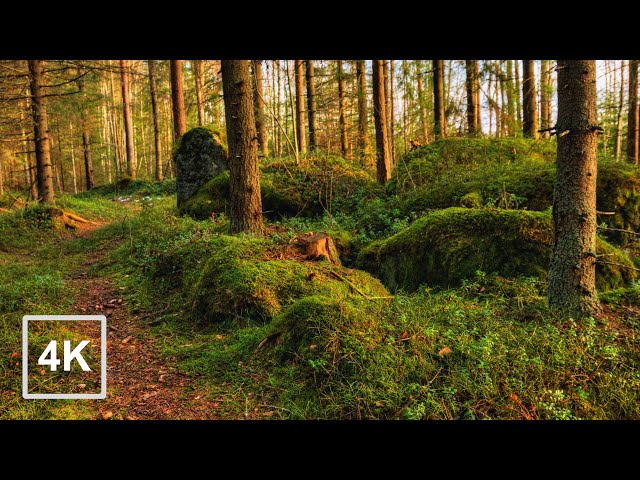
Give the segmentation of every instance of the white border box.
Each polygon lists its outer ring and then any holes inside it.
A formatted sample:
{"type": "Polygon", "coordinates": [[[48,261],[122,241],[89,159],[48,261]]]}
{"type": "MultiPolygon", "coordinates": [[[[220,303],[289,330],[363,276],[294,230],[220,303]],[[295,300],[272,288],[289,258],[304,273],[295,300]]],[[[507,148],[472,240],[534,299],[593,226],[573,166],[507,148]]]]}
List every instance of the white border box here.
{"type": "Polygon", "coordinates": [[[107,329],[106,316],[102,315],[23,315],[22,338],[22,371],[23,375],[22,388],[22,397],[26,399],[105,399],[107,392],[107,329]],[[77,321],[80,320],[101,321],[101,393],[73,394],[56,393],[50,394],[37,393],[33,394],[28,393],[28,321],[77,321]]]}

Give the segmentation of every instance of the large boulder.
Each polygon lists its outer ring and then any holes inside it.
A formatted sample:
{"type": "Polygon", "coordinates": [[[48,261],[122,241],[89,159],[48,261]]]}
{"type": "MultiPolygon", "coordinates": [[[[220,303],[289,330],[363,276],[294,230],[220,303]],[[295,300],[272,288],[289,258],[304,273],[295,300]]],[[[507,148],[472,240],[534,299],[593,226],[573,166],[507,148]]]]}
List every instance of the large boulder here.
{"type": "MultiPolygon", "coordinates": [[[[372,243],[360,252],[357,262],[358,267],[375,274],[392,292],[399,289],[414,290],[422,284],[450,287],[459,285],[463,280],[472,278],[478,270],[507,277],[526,276],[546,278],[550,259],[553,231],[551,216],[547,213],[515,210],[459,208],[453,207],[432,213],[416,221],[409,227],[386,240],[372,243]]],[[[635,268],[628,256],[598,237],[596,251],[602,257],[597,266],[596,284],[599,290],[607,290],[623,286],[636,278],[635,268]]]]}
{"type": "Polygon", "coordinates": [[[220,131],[211,127],[197,127],[185,133],[179,140],[174,153],[174,161],[177,184],[177,205],[180,211],[184,211],[185,203],[196,194],[201,187],[222,172],[227,169],[227,159],[228,151],[224,134],[220,131]]]}

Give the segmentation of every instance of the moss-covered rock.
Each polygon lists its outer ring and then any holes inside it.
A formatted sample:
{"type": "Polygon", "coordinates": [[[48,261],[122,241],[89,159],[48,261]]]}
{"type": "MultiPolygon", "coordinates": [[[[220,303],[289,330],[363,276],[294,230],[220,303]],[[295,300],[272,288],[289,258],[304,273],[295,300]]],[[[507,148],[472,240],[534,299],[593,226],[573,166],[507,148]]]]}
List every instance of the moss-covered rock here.
{"type": "MultiPolygon", "coordinates": [[[[554,164],[538,160],[524,160],[511,164],[496,164],[481,166],[472,166],[444,171],[432,177],[425,183],[404,193],[399,203],[403,214],[407,215],[411,212],[420,212],[457,206],[477,208],[482,206],[513,209],[524,209],[542,211],[549,209],[552,205],[556,169],[554,164]]],[[[640,174],[635,166],[620,162],[601,160],[598,165],[597,194],[597,210],[603,212],[615,212],[615,215],[600,215],[599,222],[613,228],[636,231],[640,230],[640,174]]],[[[606,237],[617,243],[626,244],[631,241],[633,235],[615,231],[607,231],[606,237]]]]}
{"type": "Polygon", "coordinates": [[[380,282],[368,273],[334,266],[326,262],[303,262],[295,260],[270,259],[265,241],[250,237],[236,237],[221,235],[217,240],[217,247],[202,269],[194,284],[186,287],[191,291],[193,305],[197,314],[211,321],[222,321],[236,316],[261,321],[266,321],[279,314],[283,308],[302,297],[310,295],[325,295],[335,299],[343,299],[361,295],[352,286],[371,296],[387,296],[388,292],[380,282]]]}
{"type": "MultiPolygon", "coordinates": [[[[553,239],[553,228],[549,213],[514,210],[453,208],[433,212],[418,220],[408,228],[384,241],[374,242],[360,252],[357,263],[359,267],[376,275],[390,290],[405,289],[412,290],[423,284],[446,286],[456,286],[464,279],[473,277],[477,270],[499,274],[506,277],[527,276],[546,278],[553,239]]],[[[597,288],[605,290],[621,286],[636,278],[633,264],[623,252],[598,238],[597,253],[606,255],[597,267],[597,288]]]]}
{"type": "Polygon", "coordinates": [[[225,136],[222,131],[212,127],[197,127],[185,133],[179,140],[174,149],[174,161],[177,183],[177,206],[183,212],[185,202],[195,195],[202,186],[227,168],[227,157],[228,153],[225,136]]]}
{"type": "MultiPolygon", "coordinates": [[[[364,198],[373,198],[382,193],[382,189],[363,167],[338,157],[307,158],[304,163],[299,166],[289,161],[274,161],[261,165],[261,192],[264,214],[269,218],[278,220],[288,216],[313,216],[338,209],[351,210],[364,198]]],[[[209,218],[212,212],[227,212],[229,199],[229,175],[224,173],[206,183],[192,199],[185,202],[183,212],[197,219],[209,218]]]]}

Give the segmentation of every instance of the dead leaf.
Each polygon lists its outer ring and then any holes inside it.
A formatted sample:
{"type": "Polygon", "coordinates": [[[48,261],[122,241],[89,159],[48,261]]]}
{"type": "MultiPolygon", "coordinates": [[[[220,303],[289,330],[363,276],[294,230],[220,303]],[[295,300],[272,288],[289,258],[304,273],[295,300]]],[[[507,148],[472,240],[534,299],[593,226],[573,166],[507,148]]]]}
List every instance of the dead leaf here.
{"type": "Polygon", "coordinates": [[[216,409],[219,408],[219,404],[218,402],[214,402],[212,405],[212,408],[216,409]]]}
{"type": "Polygon", "coordinates": [[[102,414],[102,418],[103,420],[107,420],[113,417],[113,413],[112,411],[108,411],[102,414]]]}
{"type": "Polygon", "coordinates": [[[224,338],[223,335],[218,334],[218,335],[215,336],[216,340],[222,340],[224,338]]]}
{"type": "Polygon", "coordinates": [[[272,416],[274,412],[272,411],[268,411],[263,413],[264,416],[268,417],[272,416]]]}
{"type": "Polygon", "coordinates": [[[376,407],[382,407],[385,405],[382,402],[378,401],[376,401],[375,404],[376,407]]]}
{"type": "Polygon", "coordinates": [[[10,358],[16,358],[20,356],[21,355],[17,352],[13,352],[10,354],[10,358]]]}
{"type": "Polygon", "coordinates": [[[133,337],[131,335],[129,336],[128,336],[121,341],[122,344],[125,344],[129,342],[133,337]]]}
{"type": "Polygon", "coordinates": [[[165,381],[165,379],[166,375],[164,374],[160,375],[160,376],[158,381],[162,383],[166,382],[165,381]]]}
{"type": "Polygon", "coordinates": [[[444,357],[444,356],[452,353],[452,350],[448,347],[443,347],[438,353],[438,354],[440,357],[444,357]]]}
{"type": "Polygon", "coordinates": [[[312,343],[309,347],[310,350],[315,350],[317,347],[317,345],[313,344],[312,343]]]}

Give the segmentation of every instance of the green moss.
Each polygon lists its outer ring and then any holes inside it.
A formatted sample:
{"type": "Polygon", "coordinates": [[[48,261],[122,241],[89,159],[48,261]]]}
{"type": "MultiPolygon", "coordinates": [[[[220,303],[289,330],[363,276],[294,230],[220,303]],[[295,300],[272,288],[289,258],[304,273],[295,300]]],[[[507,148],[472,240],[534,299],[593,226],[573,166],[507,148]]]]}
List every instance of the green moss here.
{"type": "MultiPolygon", "coordinates": [[[[298,165],[289,161],[272,161],[261,165],[261,176],[260,180],[263,211],[268,218],[277,220],[283,217],[300,216],[314,216],[338,209],[353,210],[359,201],[366,197],[373,198],[381,193],[382,189],[362,166],[351,164],[338,157],[319,157],[306,159],[304,164],[298,165]]],[[[204,185],[193,198],[185,202],[183,211],[194,218],[202,219],[210,216],[212,212],[227,212],[229,197],[229,174],[222,173],[204,185]]]]}
{"type": "Polygon", "coordinates": [[[478,192],[474,191],[464,195],[460,200],[460,205],[467,208],[481,208],[484,204],[482,195],[478,192]]]}
{"type": "Polygon", "coordinates": [[[325,262],[302,262],[294,260],[267,259],[266,242],[252,237],[234,237],[222,235],[217,238],[213,253],[191,285],[186,285],[186,290],[192,292],[191,300],[198,314],[210,321],[219,321],[236,317],[249,318],[258,321],[266,321],[279,314],[283,308],[301,297],[316,294],[324,294],[334,298],[349,298],[360,294],[351,287],[351,283],[367,295],[376,296],[385,296],[389,294],[379,281],[367,273],[333,266],[325,262]],[[345,279],[336,278],[336,274],[345,279]]]}
{"type": "MultiPolygon", "coordinates": [[[[423,283],[431,285],[448,286],[459,285],[463,279],[473,278],[476,271],[494,272],[506,277],[523,276],[545,278],[548,270],[553,235],[551,218],[548,213],[497,209],[468,209],[455,207],[432,213],[418,220],[408,228],[385,241],[376,242],[363,249],[358,258],[357,266],[377,275],[389,289],[396,290],[401,288],[413,290],[423,283]]],[[[597,288],[605,290],[621,286],[636,278],[632,263],[624,253],[598,238],[597,251],[605,256],[597,268],[597,288]]]]}

